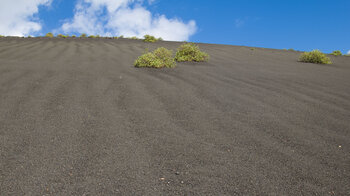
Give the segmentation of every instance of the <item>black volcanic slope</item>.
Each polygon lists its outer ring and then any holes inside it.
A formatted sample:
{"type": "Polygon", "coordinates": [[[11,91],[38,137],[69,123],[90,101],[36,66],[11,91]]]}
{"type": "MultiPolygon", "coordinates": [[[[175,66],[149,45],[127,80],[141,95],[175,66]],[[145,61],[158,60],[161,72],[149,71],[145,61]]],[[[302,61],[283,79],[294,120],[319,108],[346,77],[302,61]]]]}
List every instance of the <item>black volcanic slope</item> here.
{"type": "Polygon", "coordinates": [[[1,38],[0,46],[0,195],[346,195],[350,194],[350,57],[332,57],[333,65],[308,64],[296,62],[300,53],[294,52],[259,48],[252,50],[247,47],[200,44],[201,49],[212,55],[209,63],[179,63],[175,69],[138,69],[133,67],[133,62],[147,48],[154,49],[160,45],[174,50],[182,43],[172,42],[144,43],[140,40],[81,39],[1,38]]]}

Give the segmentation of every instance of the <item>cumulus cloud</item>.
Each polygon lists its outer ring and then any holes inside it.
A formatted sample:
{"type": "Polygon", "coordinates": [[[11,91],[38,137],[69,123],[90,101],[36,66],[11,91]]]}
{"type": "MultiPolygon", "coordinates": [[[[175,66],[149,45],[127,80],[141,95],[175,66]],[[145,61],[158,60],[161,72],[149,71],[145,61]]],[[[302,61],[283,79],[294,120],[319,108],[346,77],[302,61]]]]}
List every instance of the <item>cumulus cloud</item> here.
{"type": "Polygon", "coordinates": [[[36,32],[41,30],[41,25],[34,17],[35,14],[38,13],[38,7],[41,5],[48,6],[51,2],[51,0],[1,0],[0,9],[0,34],[5,35],[22,36],[27,35],[31,33],[36,32]]]}
{"type": "Polygon", "coordinates": [[[143,6],[143,0],[80,0],[75,7],[74,16],[72,19],[66,21],[62,26],[60,30],[66,33],[81,33],[105,35],[111,36],[112,35],[123,35],[129,37],[135,36],[138,37],[143,37],[143,35],[148,34],[168,40],[179,41],[188,40],[190,36],[194,34],[196,30],[196,23],[192,20],[186,23],[176,18],[169,19],[164,15],[154,15],[143,6]]]}

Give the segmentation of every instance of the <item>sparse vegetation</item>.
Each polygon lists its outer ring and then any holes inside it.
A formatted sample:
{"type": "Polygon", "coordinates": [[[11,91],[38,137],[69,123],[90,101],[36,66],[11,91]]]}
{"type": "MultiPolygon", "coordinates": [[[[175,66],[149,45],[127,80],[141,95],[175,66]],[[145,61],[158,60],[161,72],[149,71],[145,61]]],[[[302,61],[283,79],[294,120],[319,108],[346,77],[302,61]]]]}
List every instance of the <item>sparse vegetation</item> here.
{"type": "Polygon", "coordinates": [[[332,63],[329,57],[328,57],[323,53],[319,50],[314,50],[310,52],[305,52],[300,56],[299,61],[308,63],[325,64],[332,64],[332,63]]]}
{"type": "Polygon", "coordinates": [[[73,35],[70,37],[75,38],[76,38],[76,35],[73,35]]]}
{"type": "Polygon", "coordinates": [[[45,37],[53,38],[55,36],[50,32],[46,34],[45,37]]]}
{"type": "Polygon", "coordinates": [[[0,38],[4,38],[6,36],[0,35],[0,38]]]}
{"type": "Polygon", "coordinates": [[[163,47],[161,47],[152,52],[147,52],[138,58],[134,63],[135,67],[139,67],[158,68],[165,68],[163,67],[170,68],[175,67],[176,64],[174,59],[172,56],[172,51],[167,49],[163,47]]]}
{"type": "Polygon", "coordinates": [[[60,38],[67,38],[67,36],[62,34],[58,34],[57,37],[60,38]]]}
{"type": "Polygon", "coordinates": [[[292,48],[291,48],[289,49],[287,50],[289,51],[293,51],[294,52],[296,51],[292,48]]]}
{"type": "Polygon", "coordinates": [[[149,35],[145,35],[144,38],[144,42],[149,42],[153,43],[159,40],[157,39],[153,36],[149,35]]]}
{"type": "Polygon", "coordinates": [[[140,39],[135,36],[134,36],[129,39],[139,40],[137,39],[140,39]]]}
{"type": "Polygon", "coordinates": [[[79,36],[82,38],[86,38],[88,36],[84,33],[79,36]]]}
{"type": "Polygon", "coordinates": [[[95,38],[97,37],[93,35],[89,35],[91,36],[88,36],[88,38],[95,38]]]}
{"type": "Polygon", "coordinates": [[[182,45],[178,48],[178,50],[175,56],[175,60],[179,62],[187,61],[191,61],[200,62],[207,61],[209,60],[209,56],[207,53],[200,51],[199,47],[193,43],[186,43],[182,45]]]}
{"type": "Polygon", "coordinates": [[[338,56],[342,56],[342,55],[341,51],[337,50],[335,52],[334,50],[331,54],[331,55],[338,56]]]}

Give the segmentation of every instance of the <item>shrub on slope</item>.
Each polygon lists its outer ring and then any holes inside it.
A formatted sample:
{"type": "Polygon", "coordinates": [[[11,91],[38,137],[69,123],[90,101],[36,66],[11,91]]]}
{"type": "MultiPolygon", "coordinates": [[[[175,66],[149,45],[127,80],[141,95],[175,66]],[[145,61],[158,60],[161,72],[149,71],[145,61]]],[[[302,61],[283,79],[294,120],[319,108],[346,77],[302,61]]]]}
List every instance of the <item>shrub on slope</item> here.
{"type": "Polygon", "coordinates": [[[54,37],[52,33],[50,32],[46,34],[45,37],[53,38],[54,37]]]}
{"type": "Polygon", "coordinates": [[[300,56],[299,61],[308,63],[325,64],[332,64],[331,60],[325,54],[318,50],[312,50],[314,51],[304,53],[300,56]]]}
{"type": "Polygon", "coordinates": [[[207,61],[209,60],[209,56],[207,53],[200,51],[199,47],[193,43],[186,43],[182,45],[178,48],[178,50],[175,56],[175,60],[179,62],[187,61],[191,61],[200,62],[207,61]]]}
{"type": "Polygon", "coordinates": [[[341,51],[337,50],[335,52],[334,50],[331,54],[331,55],[338,56],[342,56],[342,55],[341,51]]]}
{"type": "Polygon", "coordinates": [[[58,34],[57,37],[60,38],[67,38],[67,36],[62,34],[58,34]]]}
{"type": "Polygon", "coordinates": [[[145,35],[144,38],[144,42],[150,42],[155,43],[153,42],[159,41],[153,36],[149,35],[145,35]]]}
{"type": "Polygon", "coordinates": [[[163,67],[170,68],[175,67],[175,63],[176,64],[173,57],[172,56],[172,51],[167,49],[163,47],[157,49],[153,52],[148,52],[139,57],[134,63],[135,67],[140,67],[159,68],[165,68],[163,67]]]}

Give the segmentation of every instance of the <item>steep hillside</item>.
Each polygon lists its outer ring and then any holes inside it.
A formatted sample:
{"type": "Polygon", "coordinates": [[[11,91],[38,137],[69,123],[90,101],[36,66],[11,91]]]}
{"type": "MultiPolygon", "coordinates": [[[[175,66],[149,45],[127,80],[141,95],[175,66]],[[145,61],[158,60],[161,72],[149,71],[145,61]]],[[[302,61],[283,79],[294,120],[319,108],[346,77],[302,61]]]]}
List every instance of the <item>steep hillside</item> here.
{"type": "Polygon", "coordinates": [[[174,50],[182,43],[174,42],[145,43],[140,40],[114,39],[0,38],[0,190],[3,195],[45,194],[65,195],[224,195],[345,195],[350,193],[350,57],[332,57],[333,65],[308,64],[297,62],[300,52],[221,45],[199,44],[201,49],[211,55],[208,63],[178,63],[175,69],[145,69],[133,67],[134,60],[147,48],[151,50],[161,46],[174,50]]]}

